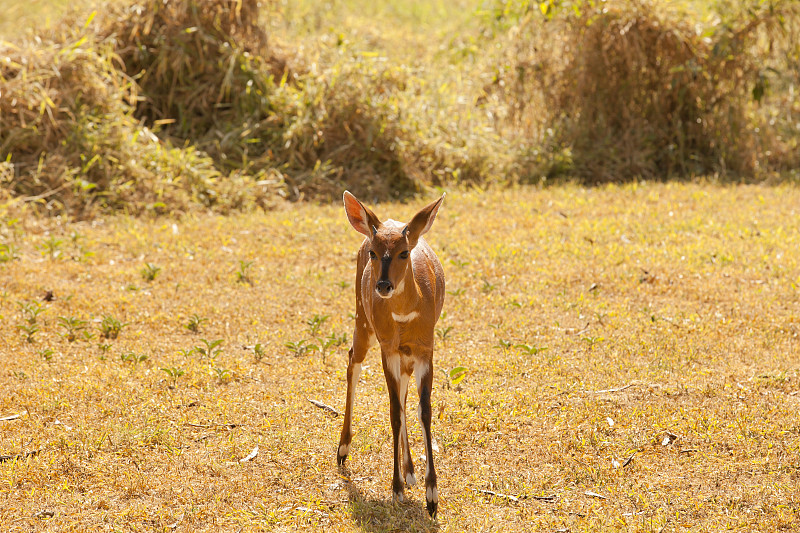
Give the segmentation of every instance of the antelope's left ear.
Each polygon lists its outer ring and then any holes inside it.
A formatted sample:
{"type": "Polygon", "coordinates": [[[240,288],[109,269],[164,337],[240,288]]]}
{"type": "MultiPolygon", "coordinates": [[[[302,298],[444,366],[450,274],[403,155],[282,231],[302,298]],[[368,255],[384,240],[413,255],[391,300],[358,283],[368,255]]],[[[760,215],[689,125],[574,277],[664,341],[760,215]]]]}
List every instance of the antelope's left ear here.
{"type": "Polygon", "coordinates": [[[444,193],[440,198],[420,210],[412,219],[404,229],[403,232],[406,236],[410,247],[413,248],[417,243],[418,239],[430,229],[435,219],[437,213],[445,197],[444,193]]]}

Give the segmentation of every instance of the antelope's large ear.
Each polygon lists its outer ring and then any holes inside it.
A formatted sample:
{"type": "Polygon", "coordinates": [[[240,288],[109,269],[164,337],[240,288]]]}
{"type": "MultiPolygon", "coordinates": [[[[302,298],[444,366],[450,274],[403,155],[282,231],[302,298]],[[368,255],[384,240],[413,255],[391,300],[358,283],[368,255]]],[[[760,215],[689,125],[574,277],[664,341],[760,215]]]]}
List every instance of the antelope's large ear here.
{"type": "Polygon", "coordinates": [[[343,195],[343,201],[347,216],[350,223],[355,230],[369,238],[373,237],[378,227],[380,227],[381,223],[377,216],[369,209],[362,204],[359,200],[348,191],[345,191],[343,195]]]}
{"type": "Polygon", "coordinates": [[[415,215],[403,231],[407,238],[410,247],[413,248],[417,243],[418,239],[430,229],[435,219],[437,213],[445,197],[444,193],[439,199],[433,202],[422,209],[415,215]]]}

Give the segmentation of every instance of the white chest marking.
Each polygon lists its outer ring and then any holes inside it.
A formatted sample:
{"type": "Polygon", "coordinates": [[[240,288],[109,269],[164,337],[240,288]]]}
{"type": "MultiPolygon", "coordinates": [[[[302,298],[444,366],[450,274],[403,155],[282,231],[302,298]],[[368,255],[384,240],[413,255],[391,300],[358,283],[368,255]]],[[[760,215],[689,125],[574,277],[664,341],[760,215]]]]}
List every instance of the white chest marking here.
{"type": "Polygon", "coordinates": [[[392,316],[395,321],[403,323],[409,322],[413,320],[419,316],[419,311],[413,311],[409,313],[404,315],[392,312],[392,316]]]}

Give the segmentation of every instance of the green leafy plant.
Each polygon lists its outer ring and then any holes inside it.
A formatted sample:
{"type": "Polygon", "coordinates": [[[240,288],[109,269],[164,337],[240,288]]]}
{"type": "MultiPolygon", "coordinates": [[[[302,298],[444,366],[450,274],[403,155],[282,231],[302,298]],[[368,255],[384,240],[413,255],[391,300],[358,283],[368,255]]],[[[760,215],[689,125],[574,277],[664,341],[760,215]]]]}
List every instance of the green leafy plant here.
{"type": "Polygon", "coordinates": [[[157,266],[150,263],[146,263],[144,267],[140,271],[142,278],[147,281],[153,281],[161,270],[161,268],[157,266]]]}
{"type": "Polygon", "coordinates": [[[10,262],[18,258],[18,249],[15,245],[8,243],[0,243],[0,263],[10,262]]]}
{"type": "Polygon", "coordinates": [[[214,361],[219,356],[222,350],[219,346],[223,343],[223,339],[211,341],[204,339],[199,340],[204,344],[201,346],[195,346],[194,351],[210,361],[214,361]]]}
{"type": "Polygon", "coordinates": [[[86,329],[87,322],[76,317],[71,317],[60,316],[58,319],[58,323],[64,330],[63,336],[70,342],[74,342],[77,338],[78,334],[86,329]]]}
{"type": "Polygon", "coordinates": [[[463,366],[457,366],[448,371],[442,370],[442,371],[445,376],[445,382],[448,389],[458,387],[460,383],[464,380],[468,372],[467,368],[463,366]]]}
{"type": "Polygon", "coordinates": [[[160,369],[168,375],[172,380],[172,388],[175,388],[177,383],[178,378],[179,378],[185,374],[185,370],[180,368],[174,367],[161,367],[160,369]]]}
{"type": "Polygon", "coordinates": [[[136,366],[149,358],[146,354],[138,354],[132,351],[130,351],[125,353],[120,356],[121,360],[126,363],[131,363],[136,366]]]}
{"type": "Polygon", "coordinates": [[[260,362],[263,357],[264,357],[266,352],[265,351],[264,346],[260,343],[256,343],[253,348],[254,355],[255,359],[256,362],[260,362]]]}
{"type": "Polygon", "coordinates": [[[17,303],[20,307],[23,318],[28,324],[37,324],[38,316],[47,309],[43,305],[36,301],[24,302],[21,301],[17,303]]]}
{"type": "Polygon", "coordinates": [[[223,382],[227,382],[231,380],[233,376],[230,370],[224,368],[214,367],[213,371],[218,381],[223,382]]]}
{"type": "Polygon", "coordinates": [[[315,314],[305,322],[309,327],[309,333],[313,336],[317,336],[318,332],[320,328],[330,317],[329,315],[323,315],[315,314]]]}
{"type": "Polygon", "coordinates": [[[539,347],[535,345],[522,344],[518,344],[515,346],[523,352],[529,355],[536,355],[547,350],[547,347],[539,347]]]}
{"type": "Polygon", "coordinates": [[[48,348],[39,349],[37,353],[44,359],[44,360],[48,362],[48,363],[52,361],[54,353],[53,349],[48,348]]]}
{"type": "Polygon", "coordinates": [[[201,317],[196,314],[194,314],[189,317],[187,324],[183,327],[194,333],[199,333],[200,326],[203,322],[207,322],[208,319],[201,317]]]}
{"type": "Polygon", "coordinates": [[[453,326],[446,326],[448,327],[437,328],[436,331],[437,336],[441,339],[443,343],[446,343],[449,332],[453,329],[453,326]]]}
{"type": "Polygon", "coordinates": [[[242,283],[252,284],[252,281],[250,277],[249,272],[254,262],[253,261],[249,261],[239,260],[239,269],[236,273],[237,278],[237,282],[242,283]]]}
{"type": "Polygon", "coordinates": [[[291,351],[295,357],[299,357],[308,353],[313,350],[318,348],[314,345],[309,345],[307,340],[303,339],[296,342],[287,342],[283,345],[291,351]]]}
{"type": "Polygon", "coordinates": [[[457,297],[465,293],[465,289],[463,288],[459,288],[451,291],[445,291],[449,294],[457,297]]]}
{"type": "Polygon", "coordinates": [[[497,344],[495,344],[495,347],[499,348],[504,351],[505,351],[512,347],[513,343],[510,341],[505,340],[501,338],[500,337],[497,344]]]}
{"type": "Polygon", "coordinates": [[[339,336],[332,332],[325,338],[318,338],[318,343],[315,345],[310,345],[310,349],[317,349],[322,356],[323,364],[325,361],[326,355],[331,350],[346,343],[347,341],[347,335],[346,333],[339,336]]]}
{"type": "Polygon", "coordinates": [[[35,343],[34,335],[41,330],[38,325],[34,323],[35,324],[25,324],[19,325],[16,327],[25,334],[25,338],[26,342],[31,343],[35,343]]]}
{"type": "Polygon", "coordinates": [[[585,336],[581,338],[585,342],[592,348],[596,345],[602,343],[605,339],[604,337],[600,336],[585,336]]]}
{"type": "Polygon", "coordinates": [[[103,317],[99,327],[102,337],[109,339],[116,339],[122,330],[127,324],[122,322],[110,315],[103,315],[103,317]]]}
{"type": "Polygon", "coordinates": [[[74,251],[74,258],[81,261],[86,261],[95,255],[93,251],[88,250],[83,243],[85,236],[74,230],[70,235],[70,244],[74,251]]]}
{"type": "Polygon", "coordinates": [[[51,236],[43,241],[38,247],[42,255],[48,257],[52,260],[59,259],[62,255],[62,249],[63,241],[53,236],[51,236]]]}
{"type": "Polygon", "coordinates": [[[482,292],[487,294],[491,292],[496,289],[496,285],[491,283],[487,280],[483,280],[483,284],[481,288],[482,292]]]}

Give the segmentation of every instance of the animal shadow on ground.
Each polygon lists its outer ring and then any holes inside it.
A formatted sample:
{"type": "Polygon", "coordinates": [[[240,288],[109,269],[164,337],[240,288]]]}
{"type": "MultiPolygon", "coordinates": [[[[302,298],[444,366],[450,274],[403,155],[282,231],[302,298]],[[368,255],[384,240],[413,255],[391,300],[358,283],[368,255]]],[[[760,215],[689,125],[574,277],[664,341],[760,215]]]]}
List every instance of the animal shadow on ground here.
{"type": "Polygon", "coordinates": [[[338,469],[345,480],[344,486],[348,492],[352,516],[361,529],[368,532],[391,531],[439,532],[439,523],[431,519],[425,507],[424,499],[421,501],[407,497],[406,501],[400,504],[392,502],[391,498],[379,499],[371,498],[362,493],[347,466],[343,466],[338,469]]]}

